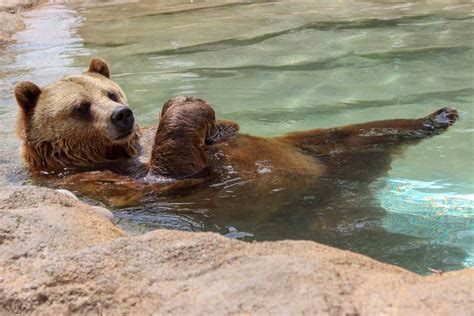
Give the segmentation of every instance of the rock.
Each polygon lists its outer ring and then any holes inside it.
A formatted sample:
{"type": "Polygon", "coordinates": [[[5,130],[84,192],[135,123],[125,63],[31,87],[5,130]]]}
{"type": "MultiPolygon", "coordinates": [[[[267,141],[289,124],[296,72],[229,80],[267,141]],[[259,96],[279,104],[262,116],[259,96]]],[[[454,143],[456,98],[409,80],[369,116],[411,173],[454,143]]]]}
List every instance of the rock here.
{"type": "Polygon", "coordinates": [[[0,11],[0,47],[12,41],[12,36],[16,31],[24,29],[25,26],[21,18],[18,14],[14,14],[0,11]]]}
{"type": "Polygon", "coordinates": [[[0,3],[0,11],[18,12],[25,8],[29,8],[33,6],[38,4],[41,0],[2,0],[0,3]]]}
{"type": "Polygon", "coordinates": [[[470,269],[426,277],[422,277],[399,268],[374,261],[364,256],[305,241],[289,241],[248,243],[209,233],[194,233],[164,230],[158,230],[136,237],[128,236],[110,221],[91,207],[65,194],[42,188],[27,186],[19,188],[11,188],[0,194],[0,314],[17,313],[54,314],[58,313],[101,314],[219,314],[324,314],[345,315],[444,314],[469,315],[474,309],[473,285],[474,281],[474,270],[470,269]]]}
{"type": "Polygon", "coordinates": [[[23,10],[31,7],[38,4],[40,0],[2,0],[0,3],[0,49],[7,44],[13,42],[12,37],[15,32],[22,30],[26,27],[20,14],[23,10]]]}

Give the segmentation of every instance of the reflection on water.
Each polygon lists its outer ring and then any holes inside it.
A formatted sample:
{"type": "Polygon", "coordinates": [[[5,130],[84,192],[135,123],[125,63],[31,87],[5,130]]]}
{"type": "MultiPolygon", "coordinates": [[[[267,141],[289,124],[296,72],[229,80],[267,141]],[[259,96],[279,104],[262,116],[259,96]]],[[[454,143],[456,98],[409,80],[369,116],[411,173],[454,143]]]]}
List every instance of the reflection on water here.
{"type": "Polygon", "coordinates": [[[412,181],[401,179],[388,179],[385,187],[377,192],[381,205],[388,213],[383,219],[383,227],[391,232],[422,238],[427,238],[436,243],[440,244],[457,246],[467,251],[468,255],[465,259],[465,265],[474,266],[474,218],[473,214],[474,200],[474,194],[461,194],[451,191],[451,185],[442,183],[438,181],[430,182],[412,181]]]}
{"type": "Polygon", "coordinates": [[[0,78],[2,97],[1,118],[8,122],[4,137],[11,138],[15,105],[9,94],[15,81],[29,79],[44,84],[84,66],[91,54],[102,56],[111,64],[113,77],[124,89],[141,124],[156,124],[156,116],[165,100],[177,95],[197,95],[213,104],[220,117],[238,121],[244,133],[271,136],[291,131],[333,126],[396,117],[419,117],[443,106],[454,104],[463,118],[449,132],[413,147],[392,163],[392,170],[368,189],[361,191],[357,183],[349,183],[341,199],[323,206],[319,205],[317,195],[306,194],[291,203],[281,203],[277,211],[264,215],[265,209],[241,209],[252,192],[232,196],[234,187],[215,189],[219,197],[194,195],[169,198],[160,203],[136,209],[117,210],[117,218],[122,226],[137,233],[160,227],[195,231],[208,230],[247,240],[309,239],[352,250],[426,274],[429,268],[448,270],[472,265],[474,224],[473,180],[474,176],[473,103],[474,79],[471,1],[417,1],[402,3],[395,1],[224,1],[145,1],[127,1],[110,7],[107,1],[75,1],[69,7],[51,6],[29,13],[29,29],[18,36],[19,41],[0,57],[4,62],[0,67],[0,73],[9,73],[6,78],[0,78]],[[231,210],[217,208],[212,200],[224,199],[231,210]],[[38,34],[38,26],[56,31],[38,34]]]}

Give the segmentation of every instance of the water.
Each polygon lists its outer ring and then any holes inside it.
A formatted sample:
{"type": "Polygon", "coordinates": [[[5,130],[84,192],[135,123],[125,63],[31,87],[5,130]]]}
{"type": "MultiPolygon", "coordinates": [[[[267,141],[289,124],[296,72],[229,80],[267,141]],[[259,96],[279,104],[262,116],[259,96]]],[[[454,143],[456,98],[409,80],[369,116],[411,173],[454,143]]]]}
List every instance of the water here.
{"type": "Polygon", "coordinates": [[[120,225],[135,234],[161,227],[197,231],[213,231],[245,240],[307,239],[351,250],[422,273],[430,273],[429,269],[452,270],[474,265],[474,192],[473,43],[473,20],[470,1],[415,2],[401,3],[391,1],[334,3],[334,1],[245,1],[149,1],[109,5],[106,0],[98,3],[78,1],[67,6],[51,5],[27,13],[28,29],[18,34],[18,43],[0,54],[0,86],[2,90],[0,117],[5,124],[2,130],[2,144],[11,165],[17,146],[12,136],[15,108],[11,93],[13,82],[31,80],[43,84],[84,68],[92,54],[107,59],[112,69],[112,76],[124,89],[141,125],[154,125],[162,104],[175,95],[197,95],[213,104],[219,117],[239,121],[242,132],[263,136],[272,136],[291,131],[348,124],[380,119],[421,117],[445,105],[456,105],[462,117],[448,132],[410,148],[392,163],[392,170],[365,190],[356,183],[341,183],[345,192],[338,201],[320,207],[316,195],[308,194],[286,201],[278,201],[277,211],[270,212],[271,207],[251,208],[253,196],[242,193],[244,185],[238,182],[228,183],[218,197],[199,194],[167,199],[153,205],[115,211],[120,225]]]}

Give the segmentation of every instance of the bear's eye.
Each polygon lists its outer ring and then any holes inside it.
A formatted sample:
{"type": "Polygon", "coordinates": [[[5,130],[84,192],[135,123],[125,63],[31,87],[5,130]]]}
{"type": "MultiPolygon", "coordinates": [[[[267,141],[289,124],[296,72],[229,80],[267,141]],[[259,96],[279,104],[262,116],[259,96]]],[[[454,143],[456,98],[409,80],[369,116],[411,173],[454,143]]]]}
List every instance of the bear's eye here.
{"type": "Polygon", "coordinates": [[[90,111],[91,103],[87,101],[82,101],[78,103],[75,108],[75,112],[82,116],[86,116],[90,111]]]}
{"type": "Polygon", "coordinates": [[[115,102],[118,102],[118,97],[116,93],[114,92],[107,92],[107,95],[109,99],[115,102]]]}

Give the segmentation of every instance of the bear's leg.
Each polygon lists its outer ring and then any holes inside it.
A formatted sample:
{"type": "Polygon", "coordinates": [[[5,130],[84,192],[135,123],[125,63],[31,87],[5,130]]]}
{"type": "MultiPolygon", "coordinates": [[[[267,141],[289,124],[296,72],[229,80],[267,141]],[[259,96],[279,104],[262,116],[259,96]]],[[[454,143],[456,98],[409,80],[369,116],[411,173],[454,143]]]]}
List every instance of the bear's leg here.
{"type": "Polygon", "coordinates": [[[204,145],[217,143],[235,135],[238,131],[239,127],[236,123],[228,121],[216,121],[214,111],[210,105],[205,101],[194,97],[177,97],[167,102],[166,102],[162,109],[160,121],[156,134],[150,162],[150,172],[155,175],[178,179],[193,177],[199,178],[207,175],[209,171],[209,160],[204,145]]]}
{"type": "Polygon", "coordinates": [[[215,114],[212,108],[204,101],[196,98],[177,97],[164,104],[159,124],[156,134],[149,167],[150,172],[155,175],[177,179],[195,176],[199,177],[205,175],[208,170],[208,159],[204,150],[205,140],[214,128],[215,120],[215,114]]]}
{"type": "Polygon", "coordinates": [[[454,107],[441,109],[425,117],[418,119],[400,119],[377,121],[335,128],[310,130],[305,132],[296,132],[288,134],[280,138],[283,142],[288,142],[294,146],[326,163],[329,168],[327,176],[331,178],[369,182],[385,173],[390,167],[392,154],[400,152],[404,145],[416,143],[421,140],[442,133],[458,119],[458,113],[454,107]]]}

